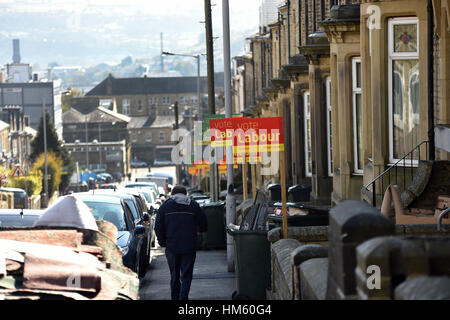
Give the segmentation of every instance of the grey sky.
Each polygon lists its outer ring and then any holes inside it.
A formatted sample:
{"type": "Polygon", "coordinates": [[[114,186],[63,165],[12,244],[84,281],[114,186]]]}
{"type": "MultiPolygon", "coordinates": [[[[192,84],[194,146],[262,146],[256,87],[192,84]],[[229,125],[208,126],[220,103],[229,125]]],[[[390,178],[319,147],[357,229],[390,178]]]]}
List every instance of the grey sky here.
{"type": "MultiPolygon", "coordinates": [[[[204,51],[200,46],[204,44],[203,36],[205,28],[200,22],[204,20],[204,0],[31,0],[0,0],[0,62],[5,63],[11,59],[11,39],[20,37],[24,60],[31,62],[38,62],[44,64],[51,61],[58,61],[64,64],[86,64],[115,61],[127,55],[138,57],[158,54],[160,33],[164,32],[165,49],[179,51],[204,51]]],[[[230,25],[233,38],[248,36],[258,28],[260,0],[230,0],[230,25]]],[[[213,0],[213,26],[214,36],[220,37],[222,33],[222,0],[213,0]]],[[[216,44],[220,47],[221,39],[216,44]]]]}

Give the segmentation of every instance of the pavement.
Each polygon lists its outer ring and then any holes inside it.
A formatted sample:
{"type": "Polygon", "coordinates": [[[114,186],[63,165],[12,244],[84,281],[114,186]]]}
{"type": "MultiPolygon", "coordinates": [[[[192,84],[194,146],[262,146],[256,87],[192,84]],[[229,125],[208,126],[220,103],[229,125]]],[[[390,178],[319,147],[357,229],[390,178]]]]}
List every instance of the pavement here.
{"type": "MultiPolygon", "coordinates": [[[[194,268],[194,274],[189,297],[190,300],[231,300],[232,295],[236,288],[236,283],[235,272],[231,273],[227,271],[227,255],[226,251],[207,250],[205,251],[198,251],[196,261],[194,268]]],[[[152,261],[147,271],[146,276],[141,280],[140,291],[140,300],[171,300],[170,289],[170,274],[164,251],[159,249],[153,249],[152,257],[152,261]]]]}
{"type": "MultiPolygon", "coordinates": [[[[197,252],[196,262],[194,268],[194,273],[189,298],[191,300],[231,300],[232,295],[236,288],[236,282],[235,273],[228,272],[227,261],[227,252],[224,250],[203,250],[197,252]]],[[[171,300],[170,287],[170,274],[166,258],[164,252],[160,247],[152,248],[152,261],[148,269],[145,277],[141,281],[139,293],[141,300],[171,300]]],[[[150,172],[159,172],[168,173],[175,176],[175,167],[161,167],[159,168],[152,168],[150,172]]],[[[143,177],[149,170],[145,168],[141,169],[132,169],[132,181],[137,177],[143,177]]]]}

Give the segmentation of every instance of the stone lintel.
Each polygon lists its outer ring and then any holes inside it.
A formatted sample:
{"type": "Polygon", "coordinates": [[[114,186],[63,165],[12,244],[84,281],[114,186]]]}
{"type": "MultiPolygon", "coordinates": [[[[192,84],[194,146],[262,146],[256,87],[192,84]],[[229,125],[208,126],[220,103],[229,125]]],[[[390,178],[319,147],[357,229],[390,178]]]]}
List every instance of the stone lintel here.
{"type": "Polygon", "coordinates": [[[320,56],[329,56],[330,54],[330,44],[310,44],[312,45],[307,45],[298,47],[301,54],[303,54],[310,64],[318,64],[320,56]]]}
{"type": "Polygon", "coordinates": [[[270,80],[273,86],[278,89],[282,89],[289,88],[290,86],[290,80],[288,79],[272,79],[270,80]]]}

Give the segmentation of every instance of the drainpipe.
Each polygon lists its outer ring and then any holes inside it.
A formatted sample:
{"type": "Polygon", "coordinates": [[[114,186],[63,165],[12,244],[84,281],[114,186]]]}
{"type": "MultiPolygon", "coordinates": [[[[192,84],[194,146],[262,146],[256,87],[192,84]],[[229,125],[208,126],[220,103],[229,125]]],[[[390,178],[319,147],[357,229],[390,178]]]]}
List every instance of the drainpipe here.
{"type": "Polygon", "coordinates": [[[279,71],[281,68],[281,51],[282,53],[281,46],[281,28],[282,18],[283,18],[280,12],[278,12],[278,20],[279,24],[278,29],[278,58],[279,62],[278,69],[278,79],[279,77],[279,71]]]}
{"type": "Polygon", "coordinates": [[[434,36],[434,28],[433,5],[432,0],[428,0],[428,9],[427,7],[428,15],[428,122],[429,156],[429,160],[434,162],[435,158],[435,146],[434,105],[434,44],[433,40],[434,36]]]}
{"type": "Polygon", "coordinates": [[[288,48],[287,53],[288,55],[287,64],[289,64],[289,62],[291,55],[291,44],[290,27],[291,29],[290,22],[290,0],[287,0],[287,4],[288,8],[287,10],[288,14],[287,18],[288,30],[287,29],[288,37],[288,48]]]}

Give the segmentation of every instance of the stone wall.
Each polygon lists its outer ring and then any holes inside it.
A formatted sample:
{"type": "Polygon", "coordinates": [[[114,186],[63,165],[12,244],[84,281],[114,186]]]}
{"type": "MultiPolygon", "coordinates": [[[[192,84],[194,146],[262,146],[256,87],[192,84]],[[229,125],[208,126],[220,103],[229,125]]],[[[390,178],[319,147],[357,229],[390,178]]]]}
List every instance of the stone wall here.
{"type": "MultiPolygon", "coordinates": [[[[288,227],[288,239],[282,239],[282,228],[272,229],[267,235],[271,244],[272,266],[272,290],[267,294],[268,299],[281,300],[364,299],[409,299],[414,297],[406,294],[400,285],[416,277],[450,277],[450,231],[438,232],[436,225],[394,225],[377,210],[360,201],[344,201],[330,211],[330,226],[296,227],[288,227]],[[381,283],[384,290],[369,292],[364,288],[370,275],[367,271],[368,266],[379,264],[382,270],[381,283]]],[[[432,291],[429,297],[444,296],[432,291]]],[[[414,282],[405,286],[417,286],[414,282]]]]}

